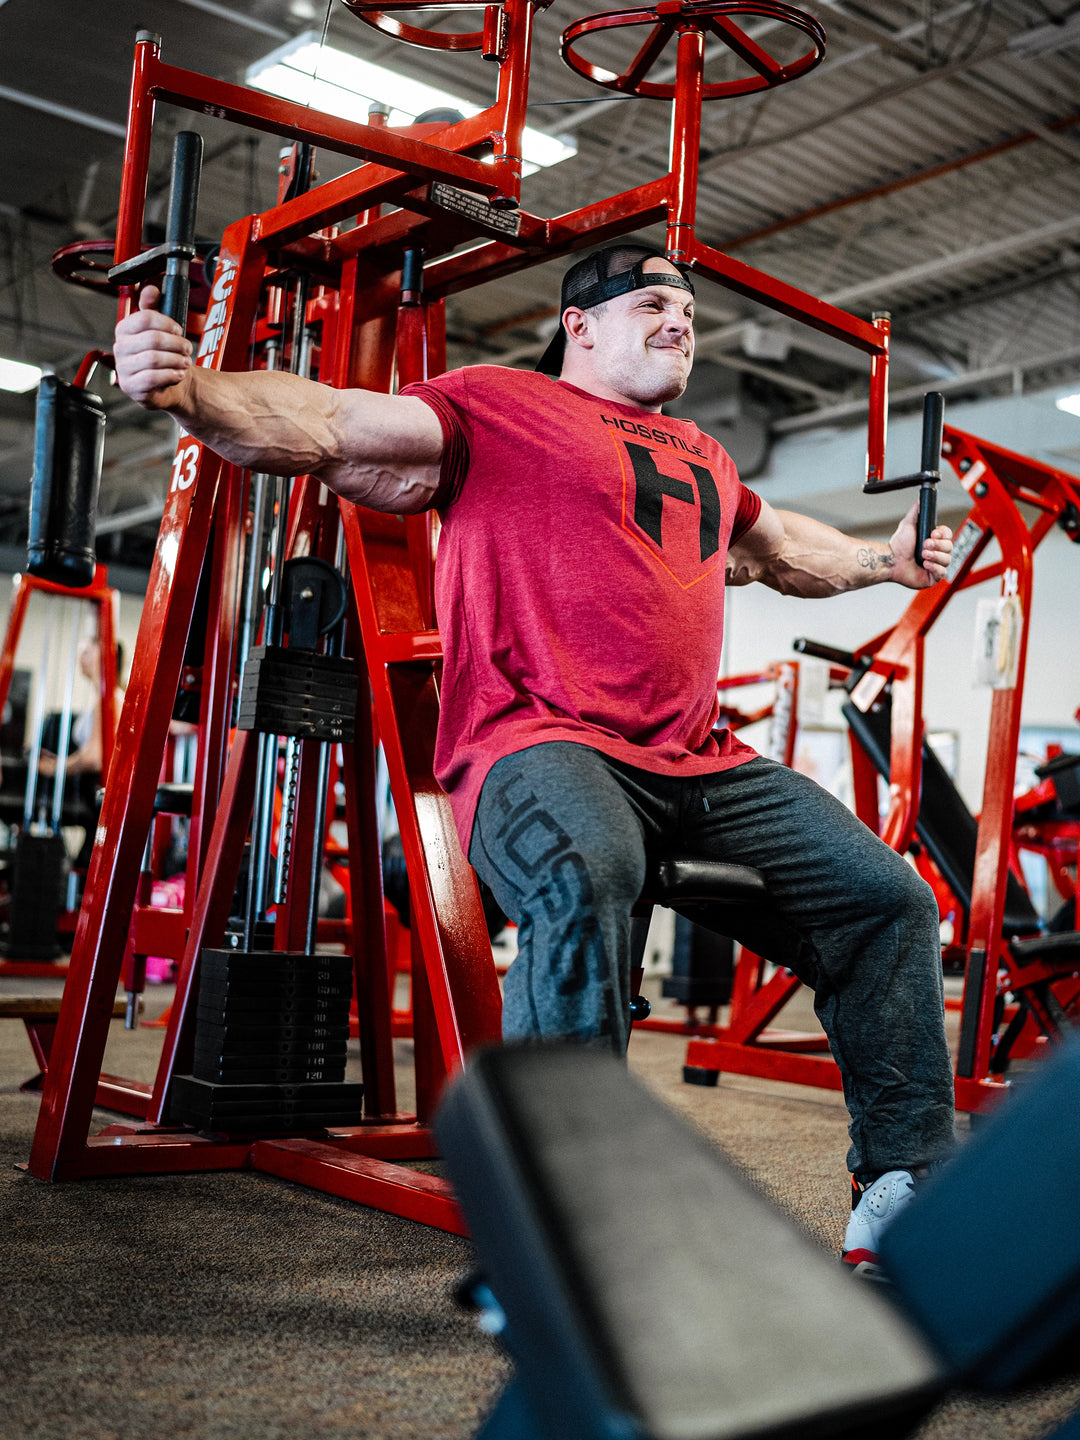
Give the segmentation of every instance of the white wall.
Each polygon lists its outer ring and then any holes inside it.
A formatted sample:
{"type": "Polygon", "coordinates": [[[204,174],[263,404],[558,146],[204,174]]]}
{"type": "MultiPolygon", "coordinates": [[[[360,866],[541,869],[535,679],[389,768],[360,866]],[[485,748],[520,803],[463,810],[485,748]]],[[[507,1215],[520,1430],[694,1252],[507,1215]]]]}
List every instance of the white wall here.
{"type": "MultiPolygon", "coordinates": [[[[766,469],[749,483],[774,505],[803,510],[846,528],[889,525],[904,512],[913,498],[911,490],[866,497],[861,492],[865,469],[866,430],[858,426],[843,430],[827,428],[787,436],[772,448],[766,469]]],[[[946,404],[946,424],[1051,466],[1080,474],[1080,418],[1057,409],[1053,401],[1060,391],[986,401],[946,404]]],[[[886,476],[897,476],[919,470],[921,415],[911,412],[889,421],[886,476]]],[[[938,502],[944,507],[966,507],[966,495],[946,463],[938,502]]]]}

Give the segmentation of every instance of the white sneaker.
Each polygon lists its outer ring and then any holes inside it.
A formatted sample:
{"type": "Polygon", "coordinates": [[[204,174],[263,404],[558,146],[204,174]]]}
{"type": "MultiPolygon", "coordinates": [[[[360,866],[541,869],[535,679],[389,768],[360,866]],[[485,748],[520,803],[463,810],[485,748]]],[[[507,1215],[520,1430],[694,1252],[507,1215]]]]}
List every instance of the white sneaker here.
{"type": "Polygon", "coordinates": [[[915,1178],[909,1170],[891,1170],[864,1187],[853,1178],[853,1208],[845,1233],[842,1257],[844,1263],[867,1275],[878,1268],[878,1248],[881,1235],[898,1212],[911,1201],[915,1188],[915,1178]]]}

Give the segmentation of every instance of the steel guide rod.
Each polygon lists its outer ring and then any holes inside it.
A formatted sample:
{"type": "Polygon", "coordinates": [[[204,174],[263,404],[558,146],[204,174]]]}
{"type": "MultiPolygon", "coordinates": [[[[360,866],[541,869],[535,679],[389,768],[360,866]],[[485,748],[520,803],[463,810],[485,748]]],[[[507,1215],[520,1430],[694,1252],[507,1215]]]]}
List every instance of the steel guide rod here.
{"type": "MultiPolygon", "coordinates": [[[[304,948],[307,955],[316,952],[318,903],[321,873],[320,869],[325,836],[332,746],[330,742],[321,741],[318,750],[318,768],[316,784],[316,804],[312,836],[313,851],[308,894],[307,919],[304,948]]],[[[336,657],[344,655],[346,617],[343,616],[327,646],[327,653],[336,657]]],[[[334,566],[348,581],[344,534],[342,528],[338,525],[334,566]]]]}
{"type": "MultiPolygon", "coordinates": [[[[295,779],[299,748],[291,739],[286,751],[286,794],[281,819],[278,854],[279,876],[272,900],[270,894],[269,867],[281,736],[259,733],[255,813],[251,836],[248,889],[243,941],[245,951],[253,950],[259,920],[265,920],[271,902],[283,902],[291,857],[292,820],[296,802],[295,779]]],[[[281,590],[283,570],[287,556],[288,518],[296,477],[273,477],[274,519],[271,535],[268,595],[263,617],[265,644],[278,647],[282,642],[284,625],[281,590]]],[[[303,341],[309,282],[307,274],[298,274],[282,295],[282,328],[291,320],[289,372],[298,375],[305,373],[310,354],[303,341]]]]}

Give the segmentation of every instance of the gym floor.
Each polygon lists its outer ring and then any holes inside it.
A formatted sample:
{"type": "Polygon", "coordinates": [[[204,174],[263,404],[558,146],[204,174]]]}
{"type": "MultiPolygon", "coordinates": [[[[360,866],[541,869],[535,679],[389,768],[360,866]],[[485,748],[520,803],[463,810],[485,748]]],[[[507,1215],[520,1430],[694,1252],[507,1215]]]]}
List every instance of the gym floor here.
{"type": "MultiPolygon", "coordinates": [[[[29,1153],[39,1100],[18,1087],[36,1070],[22,1023],[0,1021],[0,1335],[5,1394],[0,1404],[0,1434],[7,1440],[286,1440],[469,1440],[510,1370],[503,1355],[454,1304],[451,1287],[472,1267],[468,1241],[271,1178],[246,1172],[104,1180],[50,1186],[15,1168],[29,1153]]],[[[630,1065],[661,1097],[716,1144],[826,1250],[838,1254],[847,1208],[845,1112],[839,1094],[727,1075],[714,1090],[681,1084],[682,1038],[639,1031],[631,1044],[630,1065]]],[[[1041,1440],[1080,1406],[1080,1367],[1074,1378],[999,1400],[954,1393],[924,1422],[916,1440],[1041,1440]]],[[[163,1032],[144,1026],[130,1033],[115,1021],[105,1069],[152,1081],[163,1032]]],[[[0,996],[60,994],[61,980],[27,981],[3,978],[0,996]]],[[[169,986],[150,989],[144,1019],[154,1020],[173,998],[169,986]]],[[[408,1104],[409,1043],[399,1041],[403,1106],[408,1104]]],[[[763,1356],[763,1382],[784,1356],[763,1356]]],[[[1007,1275],[1009,1236],[1001,1236],[1003,1281],[1007,1275]]],[[[804,1014],[784,1016],[796,1025],[814,1022],[808,1005],[804,1014]]]]}

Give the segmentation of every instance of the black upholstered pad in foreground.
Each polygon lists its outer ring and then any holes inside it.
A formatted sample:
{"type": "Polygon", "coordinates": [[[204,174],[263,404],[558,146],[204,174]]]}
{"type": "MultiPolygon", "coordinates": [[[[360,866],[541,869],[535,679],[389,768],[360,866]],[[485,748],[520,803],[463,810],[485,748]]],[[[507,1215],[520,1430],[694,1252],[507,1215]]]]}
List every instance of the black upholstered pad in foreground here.
{"type": "Polygon", "coordinates": [[[568,1440],[638,1436],[666,1440],[726,1440],[741,1437],[900,1435],[910,1427],[934,1392],[939,1369],[922,1342],[871,1287],[859,1284],[761,1198],[729,1164],[650,1094],[614,1058],[578,1047],[534,1046],[485,1051],[449,1092],[436,1122],[437,1134],[478,1249],[480,1269],[508,1319],[506,1337],[519,1370],[484,1432],[484,1440],[518,1440],[524,1434],[568,1440]]]}

